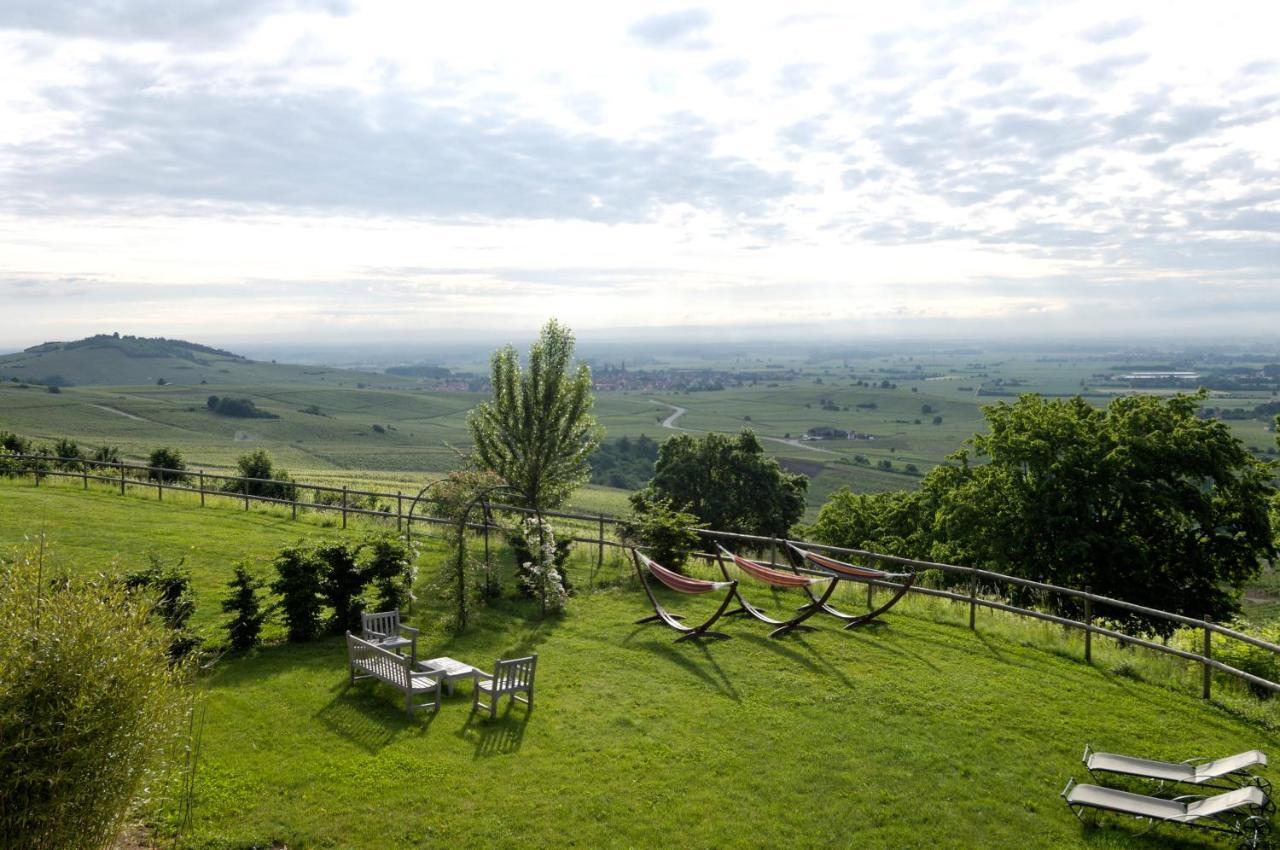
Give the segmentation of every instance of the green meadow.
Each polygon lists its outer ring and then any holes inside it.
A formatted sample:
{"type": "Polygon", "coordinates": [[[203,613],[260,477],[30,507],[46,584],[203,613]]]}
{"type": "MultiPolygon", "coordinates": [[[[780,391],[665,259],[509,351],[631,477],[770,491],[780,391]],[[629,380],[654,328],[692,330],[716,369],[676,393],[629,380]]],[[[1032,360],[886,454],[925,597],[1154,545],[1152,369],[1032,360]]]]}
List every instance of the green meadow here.
{"type": "MultiPolygon", "coordinates": [[[[890,613],[884,626],[847,633],[823,621],[818,630],[774,641],[753,621],[728,622],[729,641],[673,644],[670,630],[632,622],[649,611],[624,562],[614,555],[560,616],[542,618],[534,604],[508,596],[479,611],[465,635],[450,634],[427,586],[440,568],[441,549],[424,538],[418,604],[411,621],[422,629],[419,656],[451,655],[483,666],[516,653],[539,653],[535,710],[505,708],[492,723],[470,714],[469,685],[462,683],[437,714],[404,715],[398,694],[383,686],[347,682],[345,647],[339,638],[298,645],[274,642],[245,656],[223,656],[198,681],[206,706],[190,827],[176,836],[176,799],[144,814],[159,836],[184,848],[364,848],[448,846],[707,847],[989,847],[1114,848],[1223,846],[1197,838],[1136,837],[1136,827],[1114,819],[1101,829],[1083,829],[1057,796],[1068,777],[1087,778],[1078,760],[1085,745],[1170,759],[1253,748],[1276,751],[1280,737],[1271,708],[1219,682],[1212,703],[1194,698],[1198,670],[1174,660],[1096,643],[1093,665],[1083,663],[1079,636],[993,612],[980,612],[976,631],[968,630],[966,608],[932,600],[909,600],[890,613]]],[[[354,521],[345,532],[312,515],[294,523],[283,512],[137,495],[0,481],[0,546],[29,544],[45,534],[51,573],[117,572],[145,562],[149,552],[191,568],[198,599],[195,627],[215,644],[224,616],[216,608],[234,561],[247,560],[263,575],[278,548],[302,537],[358,536],[373,526],[354,521]]],[[[665,599],[692,619],[704,616],[715,600],[665,599]]],[[[764,595],[764,605],[780,611],[795,600],[764,595]]],[[[580,580],[592,559],[582,552],[571,569],[580,580]]]]}

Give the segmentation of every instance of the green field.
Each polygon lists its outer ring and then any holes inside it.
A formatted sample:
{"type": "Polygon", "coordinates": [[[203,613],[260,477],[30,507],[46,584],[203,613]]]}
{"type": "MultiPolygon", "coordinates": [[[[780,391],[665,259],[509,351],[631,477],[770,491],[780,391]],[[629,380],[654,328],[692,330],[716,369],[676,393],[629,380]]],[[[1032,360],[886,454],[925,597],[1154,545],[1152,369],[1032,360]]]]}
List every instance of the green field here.
{"type": "MultiPolygon", "coordinates": [[[[413,622],[423,628],[419,655],[447,654],[483,665],[517,652],[539,652],[537,707],[530,715],[520,706],[491,723],[470,717],[467,684],[435,715],[404,716],[394,691],[366,684],[348,688],[341,641],[271,645],[244,657],[223,657],[201,684],[209,695],[191,829],[179,846],[202,848],[363,848],[447,846],[708,847],[1215,847],[1218,843],[1135,837],[1132,824],[1083,830],[1056,796],[1069,776],[1085,777],[1078,760],[1084,744],[1171,759],[1259,747],[1274,752],[1280,740],[1271,708],[1221,686],[1210,704],[1191,697],[1197,671],[1178,662],[1096,643],[1094,665],[1082,663],[1078,637],[987,611],[970,633],[963,608],[927,600],[899,605],[883,628],[847,633],[826,622],[819,631],[771,642],[752,621],[729,623],[730,641],[673,645],[670,631],[631,623],[647,612],[644,598],[614,562],[615,581],[572,599],[564,616],[541,619],[530,604],[508,598],[480,612],[465,636],[447,634],[426,591],[413,622]]],[[[147,553],[187,558],[198,592],[197,628],[216,641],[222,585],[238,558],[262,566],[279,547],[300,537],[343,533],[263,511],[154,501],[101,491],[0,482],[0,545],[46,533],[54,569],[77,573],[120,570],[144,561],[147,553]]],[[[438,566],[439,551],[428,545],[422,561],[424,586],[438,566]]],[[[714,602],[669,600],[695,618],[714,602]]],[[[166,808],[149,816],[163,834],[170,825],[166,808]]]]}
{"type": "MultiPolygon", "coordinates": [[[[266,447],[281,466],[303,481],[412,489],[455,467],[468,442],[466,411],[489,396],[381,374],[192,355],[196,359],[127,357],[112,349],[0,357],[0,378],[55,373],[76,384],[54,394],[32,384],[0,382],[0,428],[48,442],[68,435],[86,446],[116,445],[130,458],[141,459],[160,444],[181,448],[191,466],[212,471],[232,469],[237,456],[266,447]],[[214,414],[205,405],[211,394],[248,399],[277,419],[241,419],[214,414]],[[156,374],[169,367],[168,385],[158,387],[156,374]]],[[[981,407],[1031,391],[1058,396],[1081,393],[1098,405],[1126,389],[1099,385],[1098,375],[1162,364],[1140,356],[953,351],[947,353],[698,357],[687,354],[653,357],[644,367],[676,376],[692,369],[719,370],[731,383],[715,391],[611,390],[596,393],[596,413],[611,438],[644,434],[659,440],[674,433],[734,432],[750,426],[785,466],[810,477],[808,519],[841,486],[864,492],[914,488],[922,475],[985,427],[981,407]],[[855,432],[860,439],[799,440],[807,430],[821,426],[855,432]],[[687,410],[666,429],[662,424],[678,407],[687,410]],[[737,385],[732,375],[766,375],[737,385]]],[[[1277,447],[1268,421],[1246,419],[1230,421],[1235,433],[1260,456],[1274,456],[1277,447]]],[[[1276,399],[1272,391],[1212,392],[1206,406],[1247,408],[1276,399]]],[[[599,488],[581,494],[575,504],[589,510],[625,510],[625,493],[599,488]]],[[[449,364],[470,374],[483,373],[482,362],[449,364]]]]}

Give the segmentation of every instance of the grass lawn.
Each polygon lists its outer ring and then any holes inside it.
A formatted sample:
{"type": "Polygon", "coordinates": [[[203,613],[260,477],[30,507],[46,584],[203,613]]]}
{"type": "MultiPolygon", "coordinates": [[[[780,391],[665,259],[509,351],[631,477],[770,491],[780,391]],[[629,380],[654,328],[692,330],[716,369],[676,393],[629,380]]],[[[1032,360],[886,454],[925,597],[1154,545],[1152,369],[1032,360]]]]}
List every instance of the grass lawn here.
{"type": "MultiPolygon", "coordinates": [[[[642,594],[624,583],[572,599],[565,615],[541,620],[532,604],[508,599],[480,612],[465,636],[445,634],[429,601],[417,613],[420,656],[447,654],[487,667],[498,656],[538,652],[537,707],[530,715],[519,705],[492,723],[469,717],[469,686],[464,683],[438,714],[404,715],[398,693],[370,682],[348,687],[342,641],[271,645],[244,657],[223,657],[202,681],[208,704],[192,825],[182,845],[203,848],[328,848],[564,846],[577,847],[1035,847],[1039,848],[1212,847],[1225,845],[1169,830],[1138,839],[1132,826],[1084,830],[1057,796],[1068,777],[1087,778],[1078,760],[1084,745],[1175,760],[1254,748],[1277,752],[1277,731],[1213,704],[1118,673],[1110,660],[1088,667],[1070,651],[1027,640],[1012,618],[983,612],[977,633],[965,629],[963,609],[900,605],[879,629],[843,633],[828,620],[816,631],[772,642],[757,622],[729,622],[731,641],[673,644],[670,630],[631,622],[648,612],[642,594]]],[[[0,543],[13,543],[45,526],[65,567],[88,570],[139,557],[151,546],[187,552],[200,597],[199,622],[209,631],[221,620],[215,601],[236,557],[263,559],[301,534],[342,533],[257,512],[152,502],[100,492],[0,483],[0,543]]],[[[672,600],[672,607],[698,618],[715,600],[672,600]]]]}

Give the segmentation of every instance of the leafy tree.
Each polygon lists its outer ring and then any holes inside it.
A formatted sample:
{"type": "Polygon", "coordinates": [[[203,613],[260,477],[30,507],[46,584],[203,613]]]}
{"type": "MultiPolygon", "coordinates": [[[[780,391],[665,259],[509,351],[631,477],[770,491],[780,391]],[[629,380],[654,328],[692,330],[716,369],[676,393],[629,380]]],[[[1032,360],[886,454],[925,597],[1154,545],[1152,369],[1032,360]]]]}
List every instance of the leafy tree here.
{"type": "Polygon", "coordinates": [[[243,493],[253,496],[291,501],[296,498],[297,487],[291,476],[284,470],[273,467],[273,460],[267,451],[260,449],[249,454],[240,456],[237,461],[240,477],[224,482],[223,489],[228,492],[243,493]]]}
{"type": "Polygon", "coordinates": [[[367,540],[365,546],[368,551],[366,573],[378,592],[376,604],[379,611],[410,609],[415,600],[413,589],[417,574],[415,563],[417,554],[408,538],[389,535],[380,535],[367,540]]]}
{"type": "Polygon", "coordinates": [[[494,472],[510,485],[526,506],[540,510],[556,507],[589,478],[588,458],[599,443],[602,431],[592,414],[592,382],[589,368],[582,362],[571,372],[574,338],[567,328],[552,319],[543,327],[538,341],[530,347],[526,368],[522,370],[516,350],[509,345],[495,352],[491,359],[492,400],[478,405],[467,417],[473,443],[473,463],[494,472]]]}
{"type": "Polygon", "coordinates": [[[152,601],[127,592],[117,581],[51,581],[37,547],[6,559],[0,574],[0,765],[0,847],[41,850],[96,850],[111,845],[131,810],[176,762],[190,704],[184,684],[187,668],[168,661],[169,633],[149,615],[152,601]]]}
{"type": "Polygon", "coordinates": [[[745,429],[736,436],[711,433],[699,439],[685,433],[669,439],[661,445],[653,478],[648,487],[630,497],[636,513],[643,513],[664,499],[677,509],[694,514],[702,523],[715,530],[771,536],[785,536],[790,528],[803,515],[808,481],[803,475],[785,473],[775,460],[765,455],[762,444],[751,430],[745,429]]]}
{"type": "Polygon", "coordinates": [[[188,481],[190,476],[185,473],[187,466],[180,452],[176,449],[168,447],[161,447],[152,451],[148,459],[149,468],[147,475],[149,480],[160,481],[167,483],[180,483],[188,481]]]}
{"type": "Polygon", "coordinates": [[[230,593],[221,603],[222,612],[235,615],[226,626],[230,648],[234,651],[245,651],[259,644],[261,627],[271,614],[271,608],[262,604],[260,593],[266,582],[251,573],[246,564],[238,563],[234,566],[233,578],[227,583],[230,593]]]}
{"type": "MultiPolygon", "coordinates": [[[[1092,407],[1081,398],[1048,400],[1032,394],[984,409],[990,432],[971,438],[972,455],[965,449],[925,476],[920,492],[863,498],[839,493],[821,511],[813,531],[827,542],[979,567],[1061,585],[1092,588],[1094,592],[1185,615],[1227,619],[1238,609],[1234,592],[1277,552],[1267,508],[1274,494],[1271,465],[1255,459],[1224,423],[1196,416],[1203,394],[1166,399],[1150,396],[1117,397],[1105,411],[1092,407]]],[[[1167,632],[1171,624],[1118,611],[1103,611],[1103,615],[1135,627],[1167,632]]],[[[1016,600],[1029,597],[1014,587],[1006,590],[1016,600]]]]}

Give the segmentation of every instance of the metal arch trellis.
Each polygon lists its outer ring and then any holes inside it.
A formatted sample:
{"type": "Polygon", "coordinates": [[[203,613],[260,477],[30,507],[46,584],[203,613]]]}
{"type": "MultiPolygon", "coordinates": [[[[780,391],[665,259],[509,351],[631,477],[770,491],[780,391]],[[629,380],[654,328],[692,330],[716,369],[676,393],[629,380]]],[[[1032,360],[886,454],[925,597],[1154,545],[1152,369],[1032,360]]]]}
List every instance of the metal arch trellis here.
{"type": "MultiPolygon", "coordinates": [[[[513,490],[510,486],[504,483],[484,487],[467,501],[459,513],[456,523],[456,561],[454,567],[457,580],[458,627],[460,631],[465,629],[467,617],[465,575],[465,535],[471,513],[478,505],[481,509],[481,516],[484,529],[485,557],[486,564],[490,559],[488,530],[493,524],[493,516],[488,497],[493,493],[504,490],[513,490]]],[[[449,479],[439,479],[423,487],[411,502],[406,519],[405,531],[407,540],[412,540],[412,522],[415,509],[431,490],[446,482],[449,479]]],[[[486,583],[492,580],[487,576],[486,583]]]]}

